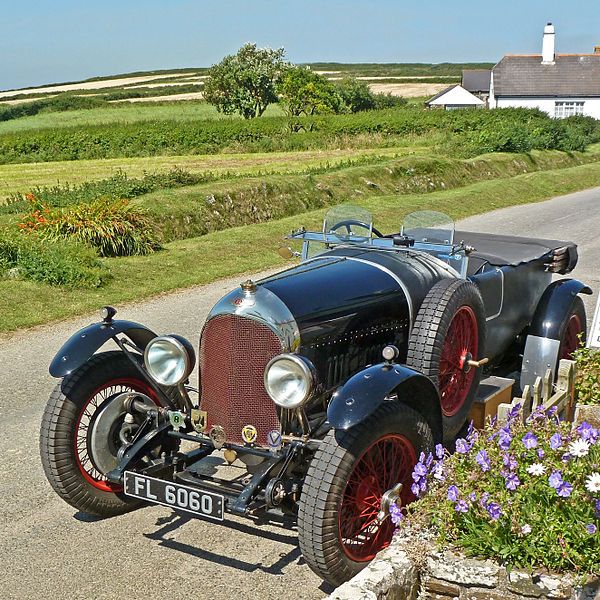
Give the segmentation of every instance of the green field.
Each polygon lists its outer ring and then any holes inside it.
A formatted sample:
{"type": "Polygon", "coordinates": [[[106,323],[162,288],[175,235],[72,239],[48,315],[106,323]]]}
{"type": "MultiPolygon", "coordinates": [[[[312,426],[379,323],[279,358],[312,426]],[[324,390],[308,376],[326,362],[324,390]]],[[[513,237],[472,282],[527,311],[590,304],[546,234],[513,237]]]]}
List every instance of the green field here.
{"type": "MultiPolygon", "coordinates": [[[[317,226],[327,207],[349,201],[370,209],[383,230],[397,230],[403,215],[415,209],[433,208],[460,217],[508,205],[538,200],[560,193],[600,184],[600,124],[584,117],[560,122],[532,110],[428,112],[416,100],[409,105],[356,113],[320,115],[290,119],[278,105],[272,105],[263,117],[250,120],[220,115],[213,107],[198,101],[147,104],[109,103],[86,98],[60,97],[7,113],[0,123],[0,207],[0,333],[80,314],[107,303],[122,303],[219,278],[283,264],[274,251],[284,233],[301,224],[317,226]],[[99,230],[109,237],[122,230],[124,219],[115,225],[110,212],[110,206],[128,206],[144,223],[142,230],[154,238],[148,252],[162,245],[162,249],[146,255],[107,258],[91,241],[99,230]],[[42,237],[62,220],[78,243],[42,237]]],[[[397,78],[457,78],[463,65],[347,65],[323,64],[314,67],[395,82],[397,78]]],[[[167,72],[172,80],[187,79],[192,71],[167,72]]]]}

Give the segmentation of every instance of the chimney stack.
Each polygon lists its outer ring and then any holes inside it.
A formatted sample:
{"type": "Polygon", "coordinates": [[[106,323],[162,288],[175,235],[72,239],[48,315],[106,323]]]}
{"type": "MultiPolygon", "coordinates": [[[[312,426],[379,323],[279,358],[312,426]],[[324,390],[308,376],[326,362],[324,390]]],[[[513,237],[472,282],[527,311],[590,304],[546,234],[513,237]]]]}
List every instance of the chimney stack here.
{"type": "Polygon", "coordinates": [[[548,22],[544,29],[543,43],[542,50],[542,64],[550,65],[555,63],[555,29],[551,22],[548,22]]]}

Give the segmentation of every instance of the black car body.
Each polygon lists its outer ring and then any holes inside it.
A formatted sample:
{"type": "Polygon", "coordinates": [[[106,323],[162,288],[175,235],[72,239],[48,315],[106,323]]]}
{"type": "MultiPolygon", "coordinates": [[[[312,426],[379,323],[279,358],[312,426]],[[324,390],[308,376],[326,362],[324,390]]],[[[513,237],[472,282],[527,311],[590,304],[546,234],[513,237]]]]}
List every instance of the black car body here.
{"type": "Polygon", "coordinates": [[[52,375],[64,378],[48,403],[42,429],[42,459],[48,478],[59,494],[78,509],[103,515],[118,514],[135,506],[138,498],[221,521],[227,511],[250,517],[269,510],[297,516],[301,549],[310,567],[334,584],[349,578],[390,541],[392,527],[386,514],[390,503],[411,501],[411,471],[420,452],[431,452],[434,443],[449,443],[465,423],[482,373],[505,375],[522,369],[522,384],[528,384],[574,350],[586,324],[580,294],[591,290],[573,278],[552,282],[552,273],[567,274],[578,261],[574,243],[454,231],[446,216],[430,213],[409,219],[401,232],[382,237],[363,210],[345,207],[330,211],[322,232],[297,231],[288,237],[303,244],[301,264],[257,282],[248,281],[222,298],[211,311],[202,330],[199,352],[199,391],[186,383],[195,362],[194,349],[180,336],[157,336],[140,324],[114,319],[114,311],[107,308],[102,322],[75,334],[61,349],[50,367],[52,375]],[[226,479],[203,467],[203,459],[216,452],[239,471],[226,479]],[[111,337],[119,345],[119,352],[94,354],[111,337]],[[72,448],[66,466],[57,459],[65,443],[72,448]],[[193,451],[180,451],[183,440],[197,444],[193,451]],[[57,434],[50,424],[58,422],[65,431],[57,434]]]}

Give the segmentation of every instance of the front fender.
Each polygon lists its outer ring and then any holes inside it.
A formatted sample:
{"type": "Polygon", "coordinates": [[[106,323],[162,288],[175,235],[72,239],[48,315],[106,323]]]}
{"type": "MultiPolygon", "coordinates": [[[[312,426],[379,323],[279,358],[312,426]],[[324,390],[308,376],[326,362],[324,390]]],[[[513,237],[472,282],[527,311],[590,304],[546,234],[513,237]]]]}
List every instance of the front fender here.
{"type": "Polygon", "coordinates": [[[63,345],[52,360],[49,369],[50,374],[54,377],[61,378],[73,372],[86,362],[106,341],[121,333],[126,334],[136,346],[143,350],[148,342],[157,335],[146,327],[138,323],[124,320],[116,320],[109,323],[94,323],[80,330],[71,336],[63,345]]]}
{"type": "Polygon", "coordinates": [[[327,420],[334,429],[347,430],[368,418],[383,402],[393,394],[397,394],[399,401],[409,406],[418,412],[429,422],[435,441],[440,441],[442,436],[441,412],[438,393],[432,381],[423,374],[403,365],[382,363],[367,368],[351,377],[333,396],[327,411],[327,420]]]}

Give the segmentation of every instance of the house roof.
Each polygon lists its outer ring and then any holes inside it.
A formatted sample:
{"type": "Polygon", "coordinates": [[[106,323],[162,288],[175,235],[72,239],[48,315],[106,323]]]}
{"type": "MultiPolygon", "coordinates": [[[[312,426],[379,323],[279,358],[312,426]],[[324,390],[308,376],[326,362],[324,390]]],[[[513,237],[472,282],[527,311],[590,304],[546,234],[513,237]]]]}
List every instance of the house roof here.
{"type": "Polygon", "coordinates": [[[471,70],[462,70],[462,85],[468,92],[489,92],[490,88],[491,73],[491,69],[475,69],[471,70]]]}
{"type": "Polygon", "coordinates": [[[486,104],[481,100],[475,96],[458,84],[455,84],[440,92],[427,101],[427,105],[432,106],[442,106],[446,105],[461,106],[480,106],[486,104]]]}
{"type": "Polygon", "coordinates": [[[542,64],[542,55],[507,55],[494,67],[493,72],[494,96],[516,96],[535,97],[544,96],[591,97],[600,96],[600,54],[556,54],[554,64],[542,64]]]}

